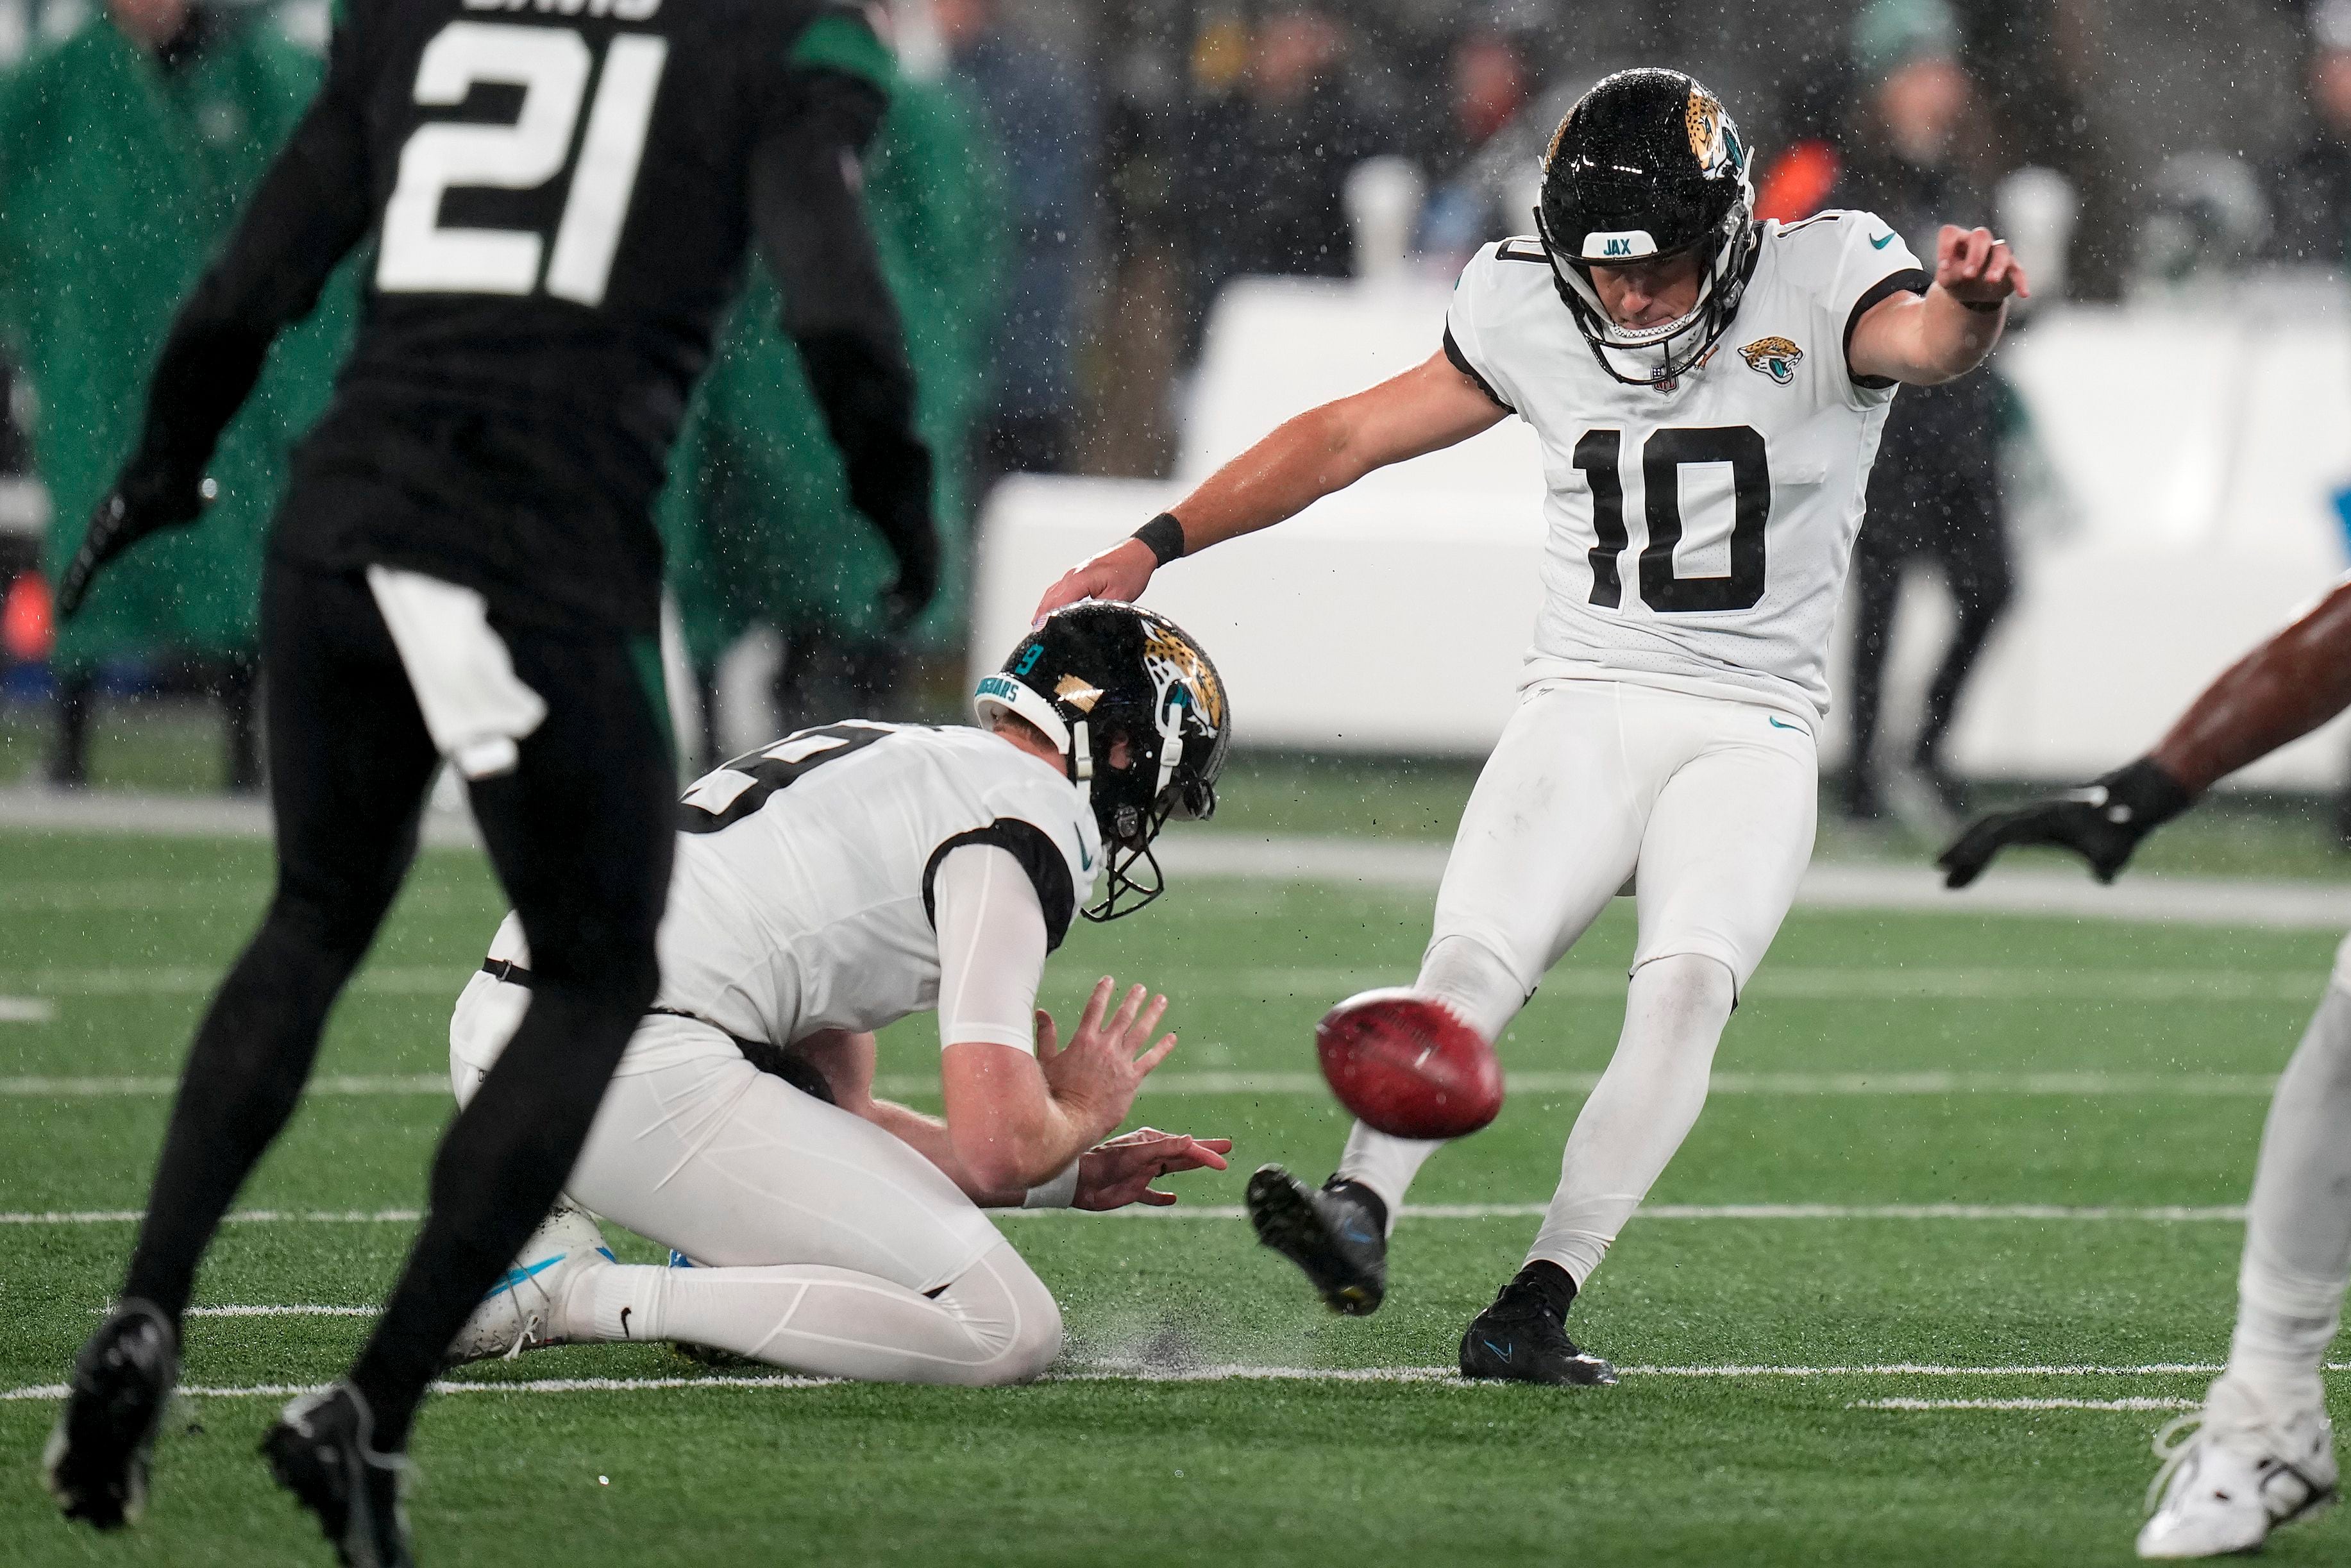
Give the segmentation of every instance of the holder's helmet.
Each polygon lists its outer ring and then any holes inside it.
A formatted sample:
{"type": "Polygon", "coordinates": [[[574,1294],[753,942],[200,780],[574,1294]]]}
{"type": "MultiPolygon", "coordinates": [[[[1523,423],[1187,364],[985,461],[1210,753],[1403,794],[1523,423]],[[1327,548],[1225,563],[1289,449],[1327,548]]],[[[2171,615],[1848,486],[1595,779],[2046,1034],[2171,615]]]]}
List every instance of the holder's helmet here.
{"type": "Polygon", "coordinates": [[[1612,74],[1591,88],[1561,120],[1545,159],[1536,222],[1562,297],[1599,363],[1620,382],[1667,389],[1698,365],[1730,325],[1752,267],[1756,248],[1748,151],[1720,102],[1698,82],[1678,71],[1643,68],[1612,74]],[[1591,269],[1685,254],[1698,255],[1703,267],[1699,293],[1692,310],[1674,321],[1640,329],[1619,327],[1607,313],[1591,282],[1591,269]]]}
{"type": "Polygon", "coordinates": [[[1052,612],[1014,650],[1000,670],[978,682],[973,706],[983,722],[997,709],[1012,713],[1042,732],[1060,749],[1068,777],[1086,792],[1106,847],[1106,892],[1084,915],[1100,922],[1134,912],[1165,890],[1151,843],[1168,819],[1207,819],[1216,808],[1215,786],[1229,744],[1228,704],[1221,678],[1199,644],[1167,618],[1129,603],[1086,601],[1052,612]]]}

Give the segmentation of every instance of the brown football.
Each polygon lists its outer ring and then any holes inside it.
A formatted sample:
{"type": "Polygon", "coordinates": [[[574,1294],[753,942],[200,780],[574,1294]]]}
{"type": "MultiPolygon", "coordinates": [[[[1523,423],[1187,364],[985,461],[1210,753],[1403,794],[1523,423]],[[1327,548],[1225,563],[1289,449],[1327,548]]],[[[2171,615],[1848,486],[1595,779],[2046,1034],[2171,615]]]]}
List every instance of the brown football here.
{"type": "Polygon", "coordinates": [[[1420,1139],[1458,1138],[1492,1122],[1504,1100],[1503,1074],[1492,1048],[1443,1004],[1404,988],[1364,992],[1334,1007],[1317,1025],[1316,1040],[1321,1070],[1340,1102],[1370,1126],[1393,1135],[1420,1139]]]}

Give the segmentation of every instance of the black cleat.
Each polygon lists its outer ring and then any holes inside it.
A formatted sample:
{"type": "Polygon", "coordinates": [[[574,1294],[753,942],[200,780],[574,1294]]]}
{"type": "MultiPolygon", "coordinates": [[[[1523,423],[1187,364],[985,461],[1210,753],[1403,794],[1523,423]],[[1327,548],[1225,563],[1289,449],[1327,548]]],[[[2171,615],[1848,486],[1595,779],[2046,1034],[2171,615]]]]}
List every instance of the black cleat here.
{"type": "Polygon", "coordinates": [[[371,1448],[372,1417],[363,1397],[348,1383],[339,1383],[321,1392],[304,1396],[288,1404],[260,1446],[277,1481],[316,1516],[344,1568],[413,1568],[400,1483],[408,1463],[402,1456],[378,1453],[371,1448]]]}
{"type": "Polygon", "coordinates": [[[1385,1294],[1385,1211],[1378,1197],[1358,1185],[1334,1177],[1321,1189],[1310,1189],[1280,1166],[1267,1165],[1253,1173],[1246,1190],[1246,1205],[1259,1240],[1299,1266],[1332,1310],[1349,1316],[1368,1316],[1378,1309],[1385,1294]]]}
{"type": "MultiPolygon", "coordinates": [[[[1547,1268],[1563,1281],[1567,1277],[1554,1266],[1536,1265],[1504,1285],[1494,1301],[1475,1318],[1463,1336],[1459,1354],[1460,1370],[1466,1378],[1520,1381],[1557,1385],[1613,1385],[1619,1380],[1611,1364],[1579,1348],[1564,1332],[1562,1292],[1534,1279],[1535,1270],[1547,1268]]],[[[1573,1300],[1572,1283],[1565,1290],[1566,1301],[1573,1300]]]]}
{"type": "Polygon", "coordinates": [[[176,1332],[159,1308],[144,1300],[120,1301],[77,1355],[67,1401],[43,1455],[44,1482],[68,1519],[84,1521],[104,1531],[138,1521],[145,1506],[153,1442],[179,1372],[176,1332]]]}

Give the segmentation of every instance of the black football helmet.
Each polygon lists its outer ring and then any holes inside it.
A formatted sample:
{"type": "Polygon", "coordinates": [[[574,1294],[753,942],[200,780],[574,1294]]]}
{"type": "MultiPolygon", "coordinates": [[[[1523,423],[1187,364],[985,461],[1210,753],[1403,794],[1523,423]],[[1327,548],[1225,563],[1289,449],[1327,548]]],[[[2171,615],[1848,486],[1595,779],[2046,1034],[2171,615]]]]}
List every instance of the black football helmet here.
{"type": "Polygon", "coordinates": [[[1043,733],[1060,747],[1068,777],[1086,792],[1105,845],[1106,893],[1082,914],[1103,922],[1138,910],[1164,891],[1164,879],[1150,846],[1170,819],[1205,820],[1216,808],[1215,786],[1229,745],[1228,705],[1223,682],[1200,645],[1165,617],[1130,603],[1086,601],[1052,612],[1014,650],[1000,670],[978,682],[973,706],[984,722],[996,708],[1016,715],[1043,733]],[[1112,758],[1120,740],[1125,743],[1124,766],[1113,768],[1112,758]]]}
{"type": "Polygon", "coordinates": [[[1641,68],[1613,73],[1589,89],[1561,121],[1545,157],[1536,223],[1562,297],[1601,366],[1620,382],[1667,389],[1698,365],[1730,325],[1752,267],[1756,248],[1748,150],[1718,99],[1693,78],[1676,70],[1641,68]],[[1590,282],[1592,268],[1672,256],[1696,252],[1705,262],[1699,294],[1691,312],[1669,323],[1638,329],[1619,327],[1607,313],[1590,282]]]}

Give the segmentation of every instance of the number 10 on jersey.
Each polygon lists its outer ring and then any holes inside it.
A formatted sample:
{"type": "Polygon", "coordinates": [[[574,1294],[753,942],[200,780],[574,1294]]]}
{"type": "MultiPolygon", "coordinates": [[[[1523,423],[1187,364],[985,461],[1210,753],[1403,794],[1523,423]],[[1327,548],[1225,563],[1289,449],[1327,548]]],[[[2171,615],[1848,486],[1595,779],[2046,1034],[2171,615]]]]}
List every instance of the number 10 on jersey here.
{"type": "Polygon", "coordinates": [[[415,129],[402,151],[396,184],[384,214],[375,286],[384,292],[450,292],[528,296],[542,286],[549,295],[592,307],[601,303],[632,193],[669,46],[657,35],[622,33],[611,40],[551,246],[540,234],[503,229],[444,227],[439,223],[443,197],[453,187],[535,190],[564,172],[594,64],[591,48],[576,29],[457,20],[443,29],[422,51],[413,97],[421,107],[461,105],[479,83],[520,87],[520,110],[510,125],[429,122],[415,129]]]}

